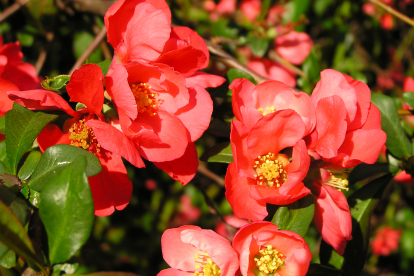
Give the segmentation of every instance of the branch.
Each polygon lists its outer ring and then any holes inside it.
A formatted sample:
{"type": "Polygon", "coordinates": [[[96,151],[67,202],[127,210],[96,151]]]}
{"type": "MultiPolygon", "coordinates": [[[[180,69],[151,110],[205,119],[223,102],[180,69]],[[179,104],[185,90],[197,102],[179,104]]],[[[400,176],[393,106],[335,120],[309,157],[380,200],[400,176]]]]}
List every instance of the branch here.
{"type": "Polygon", "coordinates": [[[70,75],[79,67],[81,66],[86,59],[100,44],[100,43],[106,36],[107,31],[105,27],[103,27],[95,38],[85,51],[79,58],[74,65],[70,71],[69,74],[70,75]]]}
{"type": "Polygon", "coordinates": [[[36,74],[39,75],[40,72],[44,64],[47,54],[47,52],[49,48],[51,43],[49,43],[53,40],[54,34],[51,32],[46,34],[47,45],[42,49],[36,62],[35,67],[36,74]]]}
{"type": "Polygon", "coordinates": [[[405,15],[397,11],[391,7],[377,0],[367,0],[370,2],[382,8],[394,16],[410,25],[414,27],[414,21],[405,15]]]}
{"type": "Polygon", "coordinates": [[[307,78],[307,75],[299,68],[295,66],[289,62],[285,60],[281,57],[274,51],[270,51],[269,54],[270,59],[271,59],[281,64],[294,72],[298,75],[304,78],[307,78]]]}
{"type": "Polygon", "coordinates": [[[3,11],[0,15],[0,22],[1,22],[11,15],[17,11],[24,5],[31,0],[16,0],[16,2],[3,11]]]}
{"type": "Polygon", "coordinates": [[[200,173],[214,181],[219,185],[223,187],[225,186],[225,182],[223,178],[215,174],[209,170],[208,169],[201,161],[200,164],[197,170],[200,173]]]}

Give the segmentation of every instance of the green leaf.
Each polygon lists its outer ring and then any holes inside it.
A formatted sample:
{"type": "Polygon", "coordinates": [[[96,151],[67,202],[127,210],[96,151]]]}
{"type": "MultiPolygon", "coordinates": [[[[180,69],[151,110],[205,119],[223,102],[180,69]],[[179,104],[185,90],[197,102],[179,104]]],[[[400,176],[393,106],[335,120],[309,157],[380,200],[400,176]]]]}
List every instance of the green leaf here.
{"type": "Polygon", "coordinates": [[[42,155],[39,151],[33,151],[31,152],[30,152],[23,164],[18,173],[18,176],[20,180],[27,180],[32,174],[35,170],[37,166],[38,165],[42,155]]]}
{"type": "Polygon", "coordinates": [[[87,161],[86,169],[85,172],[88,177],[98,174],[102,170],[99,159],[91,153],[85,150],[69,145],[61,144],[50,147],[44,152],[36,169],[33,173],[28,183],[31,189],[38,191],[42,191],[43,187],[48,180],[71,164],[78,156],[85,156],[87,161]]]}
{"type": "Polygon", "coordinates": [[[401,126],[396,105],[392,98],[388,96],[376,93],[372,93],[372,103],[380,110],[381,116],[381,124],[383,129],[387,135],[387,139],[386,144],[387,148],[392,154],[398,158],[409,156],[411,153],[411,144],[404,132],[401,126]]]}
{"type": "Polygon", "coordinates": [[[305,14],[309,6],[309,0],[294,0],[294,10],[293,14],[292,21],[295,22],[299,19],[302,14],[305,14]]]}
{"type": "Polygon", "coordinates": [[[343,256],[338,255],[331,246],[322,241],[320,251],[320,256],[321,264],[328,266],[332,266],[338,269],[342,269],[347,276],[356,276],[360,274],[366,260],[366,256],[369,243],[371,215],[377,204],[381,198],[384,190],[387,185],[393,177],[390,173],[386,175],[374,180],[355,192],[348,198],[348,202],[352,218],[352,240],[347,242],[346,248],[343,256]]]}
{"type": "Polygon", "coordinates": [[[349,183],[349,185],[353,185],[358,182],[368,178],[371,177],[382,174],[389,173],[389,167],[388,163],[384,163],[366,164],[362,163],[358,165],[350,172],[348,179],[349,183]]]}
{"type": "Polygon", "coordinates": [[[200,158],[201,161],[208,162],[209,162],[230,163],[234,161],[231,146],[232,145],[228,142],[224,142],[218,144],[207,150],[206,150],[200,158]]]}
{"type": "Polygon", "coordinates": [[[13,175],[16,175],[16,170],[20,159],[33,142],[43,128],[49,123],[55,120],[59,116],[44,113],[42,112],[33,112],[25,108],[18,104],[14,103],[13,109],[6,113],[6,148],[9,164],[13,175]]]}
{"type": "MultiPolygon", "coordinates": [[[[11,268],[15,266],[17,259],[17,257],[15,253],[7,248],[6,246],[1,243],[0,244],[0,252],[1,252],[3,247],[4,248],[7,250],[2,254],[0,253],[0,267],[9,268],[11,268]]],[[[3,275],[0,271],[0,275],[1,275],[3,276],[3,275]]]]}
{"type": "Polygon", "coordinates": [[[403,93],[402,97],[405,103],[409,105],[412,109],[414,106],[414,92],[407,92],[403,93]]]}
{"type": "Polygon", "coordinates": [[[320,72],[318,60],[314,51],[313,49],[303,63],[302,68],[304,72],[308,77],[310,80],[314,80],[318,78],[319,76],[319,72],[320,72]]]}
{"type": "Polygon", "coordinates": [[[226,37],[234,39],[238,39],[238,29],[236,28],[232,28],[228,26],[229,20],[225,18],[221,18],[215,22],[211,22],[211,28],[212,36],[226,37]]]}
{"type": "Polygon", "coordinates": [[[2,202],[0,202],[0,241],[20,256],[27,261],[31,262],[41,269],[45,275],[47,274],[43,267],[43,260],[38,258],[36,254],[32,243],[25,230],[23,226],[18,219],[6,205],[2,202]]]}
{"type": "Polygon", "coordinates": [[[18,32],[17,34],[17,38],[19,41],[21,45],[21,46],[26,47],[31,47],[33,45],[34,41],[34,36],[31,34],[22,32],[18,32]]]}
{"type": "Polygon", "coordinates": [[[57,264],[53,266],[53,272],[52,276],[58,276],[62,274],[64,274],[60,272],[64,272],[66,274],[74,274],[78,268],[79,266],[79,264],[78,263],[72,264],[67,263],[63,264],[57,264]]]}
{"type": "Polygon", "coordinates": [[[259,16],[257,19],[258,22],[260,22],[264,19],[268,12],[271,4],[272,4],[272,1],[270,0],[264,0],[262,1],[261,10],[259,16]]]}
{"type": "Polygon", "coordinates": [[[278,226],[279,229],[292,231],[304,237],[305,236],[312,221],[314,214],[314,201],[312,195],[307,195],[307,196],[291,204],[284,206],[279,207],[274,216],[271,222],[278,226]]]}
{"type": "Polygon", "coordinates": [[[269,45],[269,39],[265,37],[256,37],[253,33],[249,33],[248,37],[247,37],[249,45],[251,49],[254,56],[259,57],[263,57],[266,52],[267,52],[269,45]]]}
{"type": "Polygon", "coordinates": [[[105,59],[105,60],[100,62],[95,65],[98,65],[100,67],[104,76],[106,75],[109,69],[109,67],[112,61],[112,59],[108,58],[109,59],[105,59]]]}
{"type": "Polygon", "coordinates": [[[70,77],[69,75],[60,75],[53,78],[47,78],[41,82],[41,84],[44,89],[56,92],[58,92],[63,88],[69,83],[70,77]]]}
{"type": "Polygon", "coordinates": [[[46,229],[49,249],[49,259],[51,264],[64,262],[72,257],[81,247],[89,237],[92,228],[94,217],[94,208],[92,196],[85,170],[87,161],[85,156],[80,156],[59,174],[50,179],[44,187],[41,196],[41,200],[39,206],[39,211],[40,217],[46,229]]]}
{"type": "Polygon", "coordinates": [[[0,161],[0,175],[5,174],[7,172],[7,168],[6,167],[2,161],[0,161]]]}
{"type": "Polygon", "coordinates": [[[0,119],[0,133],[5,134],[5,122],[6,118],[5,116],[1,116],[0,119]]]}
{"type": "Polygon", "coordinates": [[[310,264],[309,268],[307,272],[306,276],[340,276],[342,275],[342,271],[318,264],[314,263],[315,264],[310,264]]]}
{"type": "MultiPolygon", "coordinates": [[[[85,52],[88,47],[92,42],[94,40],[95,36],[90,33],[86,31],[81,31],[76,33],[73,41],[73,48],[76,59],[77,59],[85,52]]],[[[98,48],[90,54],[88,58],[88,63],[95,63],[95,64],[101,61],[102,59],[102,49],[98,48]]]]}
{"type": "Polygon", "coordinates": [[[246,72],[239,69],[233,68],[232,68],[228,70],[227,75],[230,84],[232,83],[234,79],[241,78],[245,78],[247,79],[254,84],[257,84],[253,77],[249,74],[246,72]]]}

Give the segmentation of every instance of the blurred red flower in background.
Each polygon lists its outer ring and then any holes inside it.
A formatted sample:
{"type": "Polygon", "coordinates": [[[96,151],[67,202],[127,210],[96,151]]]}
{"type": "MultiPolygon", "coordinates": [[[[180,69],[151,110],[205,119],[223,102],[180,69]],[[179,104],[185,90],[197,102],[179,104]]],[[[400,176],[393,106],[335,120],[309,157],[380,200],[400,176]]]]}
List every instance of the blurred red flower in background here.
{"type": "Polygon", "coordinates": [[[402,232],[399,230],[394,229],[391,227],[387,226],[376,230],[374,236],[371,246],[374,255],[380,255],[387,256],[397,249],[398,248],[402,232]]]}

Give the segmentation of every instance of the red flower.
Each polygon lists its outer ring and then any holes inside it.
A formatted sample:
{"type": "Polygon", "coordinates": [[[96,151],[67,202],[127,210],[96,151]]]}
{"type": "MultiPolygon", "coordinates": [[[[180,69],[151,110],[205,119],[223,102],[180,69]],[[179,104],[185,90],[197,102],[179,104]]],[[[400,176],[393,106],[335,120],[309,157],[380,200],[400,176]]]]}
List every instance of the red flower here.
{"type": "Polygon", "coordinates": [[[372,246],[372,250],[374,255],[380,255],[387,256],[397,249],[400,241],[401,235],[401,230],[396,230],[388,226],[384,227],[375,231],[374,239],[371,246],[372,246]]]}
{"type": "Polygon", "coordinates": [[[162,236],[161,241],[162,247],[162,251],[164,259],[172,268],[161,271],[157,276],[178,275],[207,275],[234,276],[239,268],[239,262],[236,253],[231,246],[230,242],[211,230],[205,230],[195,226],[182,226],[182,227],[166,230],[162,236]]]}
{"type": "MultiPolygon", "coordinates": [[[[212,112],[212,101],[205,88],[218,86],[224,82],[223,78],[196,71],[207,67],[209,59],[209,54],[203,39],[195,32],[185,27],[170,27],[170,12],[165,1],[119,1],[110,8],[105,17],[105,23],[108,30],[108,41],[115,47],[115,55],[113,63],[107,77],[107,89],[115,104],[120,117],[120,123],[123,133],[138,146],[140,155],[168,173],[173,178],[184,184],[188,183],[194,176],[198,166],[197,152],[194,143],[208,127],[212,112]],[[145,32],[140,36],[135,32],[145,32]],[[149,23],[151,28],[146,28],[149,23]]],[[[96,133],[98,139],[100,134],[96,133]]]]}
{"type": "Polygon", "coordinates": [[[298,65],[302,64],[306,58],[308,56],[313,45],[312,41],[308,34],[301,32],[292,31],[284,35],[278,37],[274,39],[276,52],[284,59],[289,62],[293,64],[298,65]]]}
{"type": "Polygon", "coordinates": [[[285,276],[289,275],[302,276],[306,275],[312,256],[308,246],[301,236],[293,232],[289,231],[278,230],[278,227],[271,222],[256,222],[243,226],[236,234],[233,241],[233,247],[240,259],[240,271],[243,276],[266,275],[276,275],[285,276]]]}
{"type": "Polygon", "coordinates": [[[114,207],[120,211],[128,204],[132,193],[132,184],[126,174],[126,170],[119,155],[113,153],[111,149],[115,147],[119,148],[118,153],[136,166],[143,167],[143,162],[134,143],[130,141],[115,127],[105,122],[101,112],[104,100],[103,77],[100,67],[89,63],[76,70],[72,75],[69,83],[66,88],[71,100],[83,103],[87,107],[74,111],[67,102],[54,92],[44,90],[16,91],[8,92],[10,99],[32,110],[62,110],[74,118],[66,120],[62,131],[55,125],[47,125],[37,138],[39,146],[42,151],[55,144],[68,144],[83,148],[96,155],[100,160],[102,167],[102,173],[89,178],[92,193],[95,207],[95,214],[99,216],[107,216],[114,212],[114,207]],[[96,133],[101,134],[97,138],[96,133]],[[103,131],[106,135],[101,135],[103,131]]]}
{"type": "Polygon", "coordinates": [[[231,143],[235,162],[228,167],[226,178],[226,196],[233,209],[234,213],[239,217],[254,220],[261,220],[267,216],[266,203],[281,205],[289,204],[309,194],[309,190],[303,186],[302,181],[306,175],[310,161],[305,144],[302,138],[305,134],[312,130],[314,122],[314,116],[309,98],[306,94],[295,92],[281,82],[273,81],[264,82],[256,87],[247,80],[237,79],[230,87],[233,91],[233,110],[237,120],[232,120],[231,143]],[[291,162],[287,153],[292,157],[291,162]]]}
{"type": "Polygon", "coordinates": [[[254,21],[259,16],[261,9],[261,0],[243,0],[240,4],[240,9],[244,16],[250,21],[254,21]]]}
{"type": "MultiPolygon", "coordinates": [[[[241,219],[234,215],[229,215],[224,217],[224,221],[231,227],[234,227],[234,229],[237,229],[249,223],[247,219],[241,219]]],[[[231,241],[233,240],[234,236],[235,233],[230,231],[228,227],[221,220],[217,225],[215,229],[216,232],[220,235],[226,238],[231,241]]]]}
{"type": "Polygon", "coordinates": [[[280,81],[291,87],[296,87],[296,74],[292,71],[282,65],[272,61],[265,59],[259,60],[252,60],[248,62],[248,68],[265,77],[269,79],[274,80],[280,81]]]}
{"type": "Polygon", "coordinates": [[[367,85],[348,76],[345,76],[335,70],[329,69],[321,72],[321,79],[316,86],[312,94],[311,98],[316,110],[317,121],[315,130],[307,137],[307,142],[310,153],[317,159],[321,158],[326,161],[342,167],[350,168],[362,162],[369,164],[373,164],[377,159],[382,148],[386,140],[386,134],[381,129],[380,112],[374,105],[370,103],[371,94],[367,85]]]}

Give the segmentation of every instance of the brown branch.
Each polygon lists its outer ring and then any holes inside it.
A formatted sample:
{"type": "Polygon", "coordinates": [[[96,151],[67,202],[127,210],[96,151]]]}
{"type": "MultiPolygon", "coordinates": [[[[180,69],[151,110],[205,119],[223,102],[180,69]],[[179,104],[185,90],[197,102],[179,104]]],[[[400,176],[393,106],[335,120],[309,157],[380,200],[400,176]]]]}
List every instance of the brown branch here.
{"type": "MultiPolygon", "coordinates": [[[[100,46],[105,59],[112,58],[112,56],[109,48],[106,42],[102,40],[100,43],[100,46]]],[[[95,35],[98,35],[100,30],[98,26],[94,25],[93,28],[93,32],[94,30],[95,35]]]]}
{"type": "Polygon", "coordinates": [[[205,40],[209,52],[217,57],[219,61],[232,68],[235,68],[244,71],[249,74],[254,78],[257,83],[261,83],[267,80],[269,80],[268,79],[258,74],[250,69],[246,66],[241,63],[236,59],[223,50],[221,47],[211,41],[205,40]]]}
{"type": "Polygon", "coordinates": [[[36,74],[39,75],[40,72],[43,66],[46,59],[48,50],[53,39],[54,35],[52,32],[50,32],[46,34],[47,45],[42,49],[36,62],[35,67],[36,74]]]}
{"type": "Polygon", "coordinates": [[[307,75],[299,68],[295,66],[289,62],[285,60],[274,51],[270,51],[269,54],[269,58],[272,60],[277,62],[281,64],[287,68],[291,70],[301,77],[306,78],[307,78],[307,75]]]}
{"type": "Polygon", "coordinates": [[[17,11],[24,5],[31,0],[16,0],[16,2],[3,11],[0,15],[0,22],[1,22],[11,15],[17,11]]]}
{"type": "Polygon", "coordinates": [[[388,12],[392,15],[403,21],[408,24],[414,27],[414,21],[405,15],[397,11],[391,7],[377,0],[367,0],[370,2],[380,7],[388,12]]]}
{"type": "Polygon", "coordinates": [[[79,67],[80,67],[89,55],[98,47],[101,42],[106,36],[107,31],[105,27],[103,27],[95,38],[85,51],[79,58],[74,65],[70,71],[69,74],[70,75],[79,67]]]}
{"type": "Polygon", "coordinates": [[[200,162],[199,166],[197,170],[200,173],[214,181],[219,185],[223,187],[224,187],[225,183],[224,179],[221,177],[215,174],[209,170],[208,169],[204,163],[200,162]]]}

